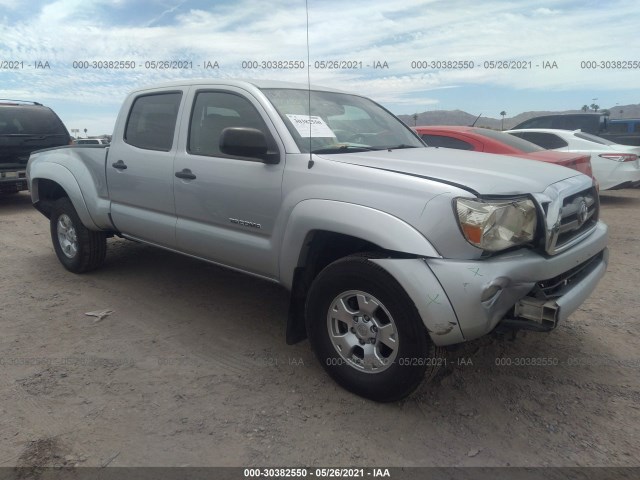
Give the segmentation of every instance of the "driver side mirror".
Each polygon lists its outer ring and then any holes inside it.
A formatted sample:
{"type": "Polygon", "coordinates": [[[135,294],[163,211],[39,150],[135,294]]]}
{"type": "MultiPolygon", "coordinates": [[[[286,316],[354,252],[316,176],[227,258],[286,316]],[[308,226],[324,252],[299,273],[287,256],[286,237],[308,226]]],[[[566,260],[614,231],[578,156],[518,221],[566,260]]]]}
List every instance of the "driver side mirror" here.
{"type": "Polygon", "coordinates": [[[267,139],[264,133],[260,130],[254,128],[242,127],[228,127],[223,130],[220,137],[220,151],[225,154],[259,159],[266,164],[275,164],[279,163],[279,153],[268,153],[268,148],[267,139]]]}

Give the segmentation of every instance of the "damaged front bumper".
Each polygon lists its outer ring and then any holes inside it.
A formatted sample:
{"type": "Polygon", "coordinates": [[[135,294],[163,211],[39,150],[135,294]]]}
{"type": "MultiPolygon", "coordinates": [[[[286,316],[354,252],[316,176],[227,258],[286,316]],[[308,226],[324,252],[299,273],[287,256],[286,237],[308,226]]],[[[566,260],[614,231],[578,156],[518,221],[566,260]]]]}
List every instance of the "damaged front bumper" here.
{"type": "Polygon", "coordinates": [[[460,260],[433,258],[417,259],[380,259],[374,261],[394,275],[413,300],[435,345],[448,345],[474,339],[489,333],[497,326],[544,331],[551,330],[566,319],[587,299],[605,273],[608,261],[607,226],[600,221],[590,235],[563,253],[553,256],[545,256],[533,250],[521,249],[483,260],[460,260]]]}

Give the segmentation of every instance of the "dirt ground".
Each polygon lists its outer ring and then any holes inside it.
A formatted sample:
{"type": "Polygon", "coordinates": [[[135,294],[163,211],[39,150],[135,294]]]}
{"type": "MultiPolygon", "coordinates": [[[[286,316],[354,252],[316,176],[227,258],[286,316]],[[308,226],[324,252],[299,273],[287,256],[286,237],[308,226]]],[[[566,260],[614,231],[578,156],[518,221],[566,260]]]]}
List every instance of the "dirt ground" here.
{"type": "Polygon", "coordinates": [[[117,239],[110,240],[106,264],[99,270],[79,277],[64,270],[53,253],[47,219],[33,209],[27,193],[0,197],[0,264],[0,466],[30,465],[141,466],[640,466],[640,295],[640,189],[602,194],[602,217],[610,228],[610,263],[607,275],[587,302],[554,332],[519,334],[517,339],[486,337],[448,355],[448,364],[431,383],[422,385],[414,395],[399,403],[377,404],[352,395],[334,384],[314,359],[307,341],[290,347],[283,342],[288,294],[276,285],[164,251],[117,239]],[[101,319],[84,314],[107,309],[114,312],[101,319]],[[526,358],[542,359],[539,366],[518,366],[526,358]]]}

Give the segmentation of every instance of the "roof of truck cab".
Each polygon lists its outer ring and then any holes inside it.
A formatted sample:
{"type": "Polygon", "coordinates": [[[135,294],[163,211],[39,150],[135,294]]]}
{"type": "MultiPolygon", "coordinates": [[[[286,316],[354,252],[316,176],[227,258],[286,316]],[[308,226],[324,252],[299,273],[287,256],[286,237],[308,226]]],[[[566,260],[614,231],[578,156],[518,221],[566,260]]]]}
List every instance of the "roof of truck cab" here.
{"type": "MultiPolygon", "coordinates": [[[[176,80],[159,84],[151,85],[135,89],[133,92],[138,92],[163,88],[180,87],[196,85],[225,86],[231,86],[243,88],[252,87],[261,88],[278,88],[287,89],[308,90],[310,86],[306,83],[301,83],[271,80],[250,80],[201,78],[199,79],[190,79],[176,80]]],[[[341,93],[348,93],[333,88],[315,85],[311,84],[311,90],[341,93]]]]}

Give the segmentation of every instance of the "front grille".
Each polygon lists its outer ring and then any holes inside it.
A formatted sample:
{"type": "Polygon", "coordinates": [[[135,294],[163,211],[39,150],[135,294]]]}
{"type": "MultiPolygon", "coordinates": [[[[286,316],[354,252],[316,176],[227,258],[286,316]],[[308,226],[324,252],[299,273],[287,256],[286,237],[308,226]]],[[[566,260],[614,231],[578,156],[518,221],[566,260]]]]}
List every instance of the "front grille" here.
{"type": "Polygon", "coordinates": [[[577,236],[592,229],[596,225],[598,218],[598,196],[594,189],[580,192],[564,199],[560,214],[560,224],[555,249],[557,251],[577,236]]]}
{"type": "Polygon", "coordinates": [[[601,260],[604,254],[601,252],[579,265],[553,278],[541,281],[537,283],[532,295],[540,299],[548,300],[561,296],[563,290],[574,283],[579,281],[591,272],[592,268],[601,260]]]}
{"type": "Polygon", "coordinates": [[[557,192],[557,196],[548,207],[546,213],[546,252],[551,255],[555,255],[569,248],[591,232],[597,225],[599,214],[599,196],[594,186],[590,188],[570,191],[564,196],[562,191],[557,192]]]}

